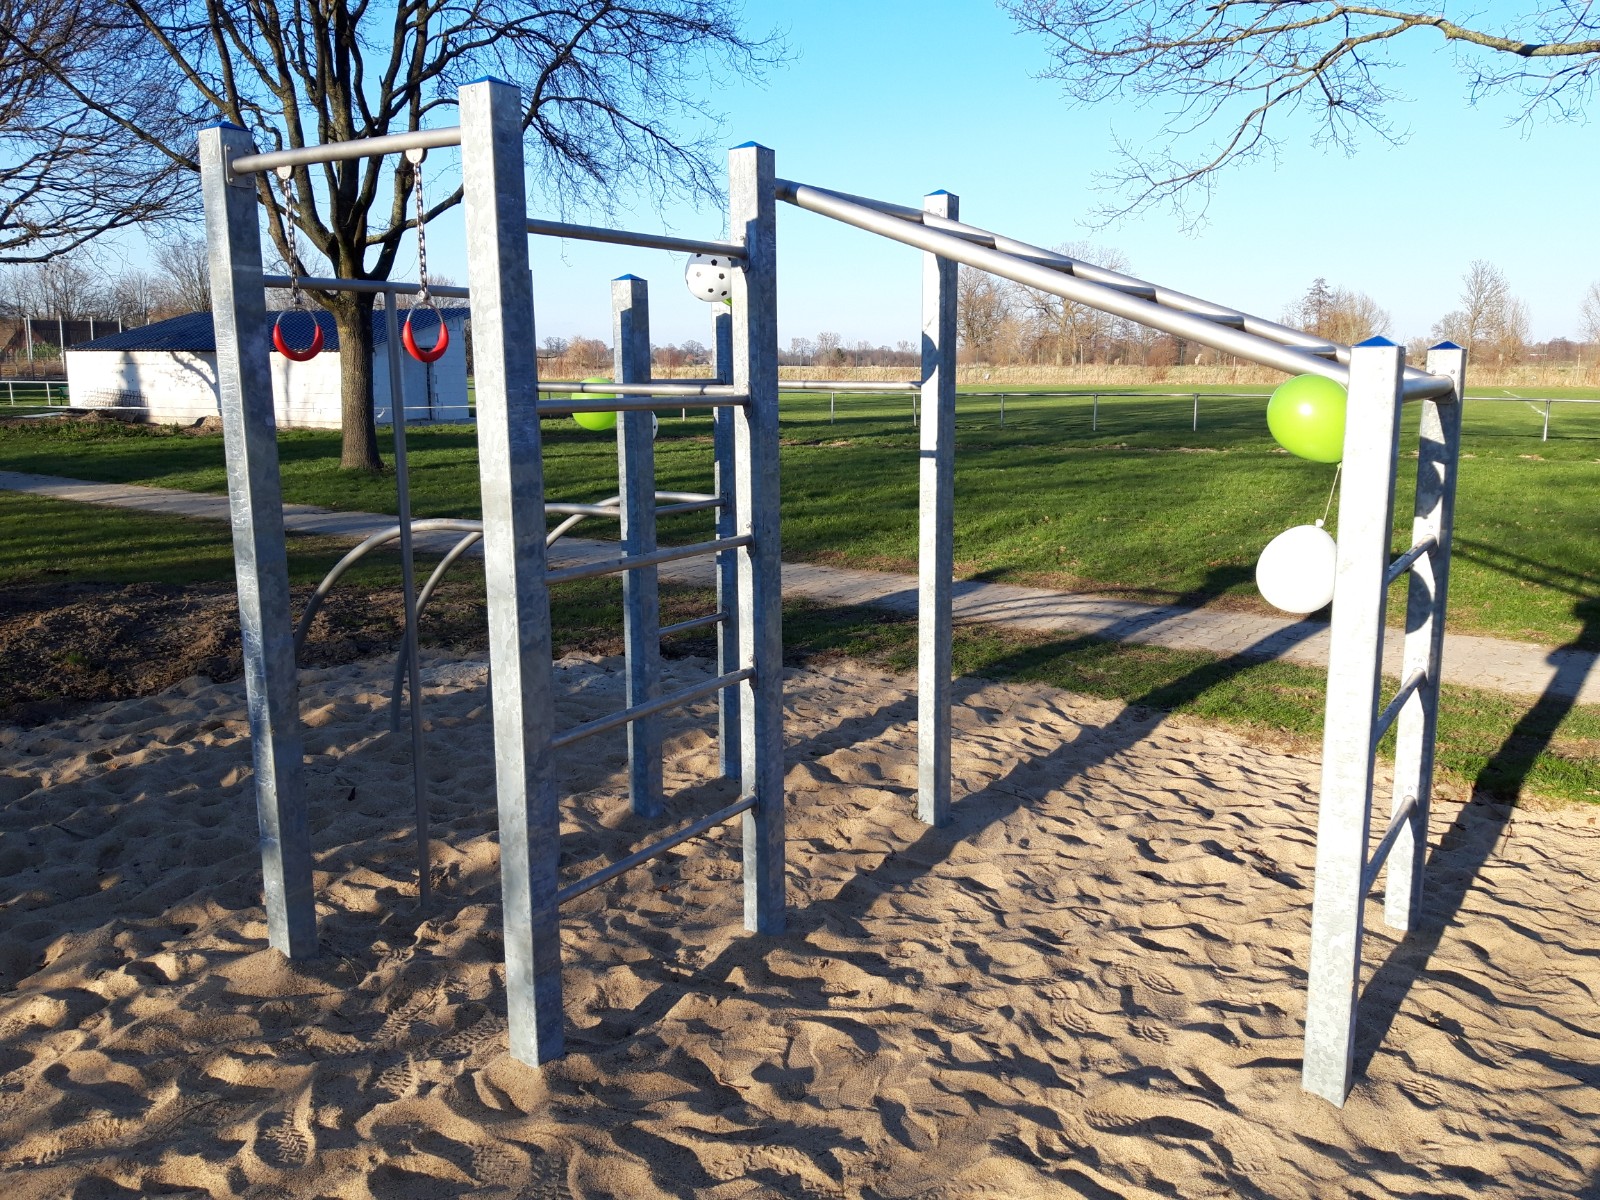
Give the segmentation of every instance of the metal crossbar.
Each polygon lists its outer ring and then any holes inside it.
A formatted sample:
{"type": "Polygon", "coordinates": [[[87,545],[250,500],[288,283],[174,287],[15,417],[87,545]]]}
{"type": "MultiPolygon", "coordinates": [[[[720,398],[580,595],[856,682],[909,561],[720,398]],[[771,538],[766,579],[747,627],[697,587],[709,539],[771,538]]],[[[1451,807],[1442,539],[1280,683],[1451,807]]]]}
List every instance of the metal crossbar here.
{"type": "Polygon", "coordinates": [[[874,392],[918,392],[923,386],[922,381],[878,381],[780,380],[780,391],[874,392]]]}
{"type": "Polygon", "coordinates": [[[744,399],[733,385],[714,382],[693,382],[653,381],[643,383],[567,382],[540,380],[536,386],[540,393],[566,392],[623,397],[646,397],[663,396],[686,397],[718,397],[739,400],[744,399]]]}
{"type": "Polygon", "coordinates": [[[1414,545],[1390,564],[1387,571],[1386,582],[1392,584],[1410,569],[1416,561],[1424,555],[1432,552],[1438,544],[1436,538],[1430,536],[1414,545]]]}
{"type": "Polygon", "coordinates": [[[642,718],[652,716],[715,694],[722,689],[754,677],[754,670],[745,669],[718,676],[708,681],[659,698],[629,707],[607,716],[579,725],[551,738],[550,749],[560,749],[591,736],[606,732],[642,718]]]}
{"type": "Polygon", "coordinates": [[[644,568],[696,557],[715,555],[723,551],[753,544],[754,539],[750,534],[675,547],[664,548],[647,554],[629,555],[549,571],[546,576],[547,584],[552,585],[644,568]]]}
{"type": "Polygon", "coordinates": [[[1391,701],[1377,717],[1374,723],[1372,740],[1374,747],[1382,739],[1406,703],[1428,679],[1426,670],[1418,670],[1405,682],[1391,701]]]}
{"type": "Polygon", "coordinates": [[[1416,798],[1408,795],[1392,816],[1389,826],[1380,842],[1374,847],[1362,872],[1361,890],[1364,895],[1370,892],[1390,853],[1404,828],[1416,816],[1416,798]]]}
{"type": "MultiPolygon", "coordinates": [[[[300,276],[297,282],[301,288],[317,291],[339,291],[360,293],[412,295],[420,293],[422,286],[418,283],[331,277],[316,277],[300,276]]],[[[429,291],[434,297],[470,299],[470,289],[460,286],[429,283],[429,291]]],[[[261,280],[266,288],[289,289],[296,281],[285,275],[265,275],[261,280]]]]}
{"type": "Polygon", "coordinates": [[[372,138],[351,140],[234,157],[226,163],[228,173],[234,176],[272,170],[285,166],[307,165],[378,156],[410,150],[459,146],[463,137],[458,126],[437,129],[412,131],[372,138]]]}
{"type": "Polygon", "coordinates": [[[648,233],[558,222],[529,218],[527,222],[527,233],[535,235],[556,237],[682,252],[721,256],[742,262],[743,248],[732,243],[695,239],[688,239],[648,233]]]}
{"type": "MultiPolygon", "coordinates": [[[[955,222],[932,220],[919,210],[878,203],[779,178],[776,182],[779,198],[798,206],[1027,286],[1292,374],[1316,374],[1347,385],[1349,348],[1298,331],[1033,246],[955,222]],[[1143,293],[1152,290],[1155,298],[1145,299],[1143,293]]],[[[1407,367],[1403,391],[1407,400],[1450,396],[1451,381],[1407,367]]]]}
{"type": "Polygon", "coordinates": [[[668,836],[558,891],[554,903],[558,907],[581,895],[701,834],[754,807],[754,796],[743,798],[697,820],[668,836]]]}
{"type": "Polygon", "coordinates": [[[721,611],[700,617],[687,619],[673,624],[661,627],[658,633],[664,637],[671,634],[683,633],[699,628],[722,624],[727,620],[727,615],[721,611]]]}

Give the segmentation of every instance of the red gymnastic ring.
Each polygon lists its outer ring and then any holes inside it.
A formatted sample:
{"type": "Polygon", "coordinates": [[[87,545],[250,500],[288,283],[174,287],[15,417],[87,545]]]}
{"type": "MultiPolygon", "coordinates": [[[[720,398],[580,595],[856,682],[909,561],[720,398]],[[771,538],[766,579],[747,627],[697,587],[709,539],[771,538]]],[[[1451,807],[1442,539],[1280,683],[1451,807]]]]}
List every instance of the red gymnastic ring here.
{"type": "Polygon", "coordinates": [[[304,362],[314,358],[324,347],[324,338],[320,323],[313,318],[313,336],[307,348],[303,350],[294,350],[288,343],[280,327],[282,318],[289,310],[279,312],[273,328],[273,343],[278,352],[294,362],[304,362]]]}
{"type": "Polygon", "coordinates": [[[444,355],[449,345],[448,329],[441,315],[434,309],[435,315],[439,318],[438,337],[436,343],[429,349],[420,348],[415,341],[412,328],[412,316],[408,314],[402,332],[402,342],[408,353],[419,361],[426,363],[435,362],[444,355]]]}

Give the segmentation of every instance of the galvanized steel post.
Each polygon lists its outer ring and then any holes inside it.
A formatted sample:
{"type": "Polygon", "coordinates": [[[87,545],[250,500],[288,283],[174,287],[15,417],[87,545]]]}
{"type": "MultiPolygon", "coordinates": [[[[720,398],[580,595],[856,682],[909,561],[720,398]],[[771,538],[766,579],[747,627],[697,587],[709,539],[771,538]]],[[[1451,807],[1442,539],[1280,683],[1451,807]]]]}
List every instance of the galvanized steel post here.
{"type": "Polygon", "coordinates": [[[551,644],[546,566],[541,443],[537,404],[536,340],[527,242],[520,92],[514,85],[490,80],[459,89],[465,226],[474,331],[475,383],[491,671],[510,1047],[514,1058],[536,1065],[562,1053],[561,961],[556,897],[559,853],[559,817],[550,743],[553,722],[551,644]]]}
{"type": "MultiPolygon", "coordinates": [[[[956,286],[958,263],[924,251],[923,264],[921,362],[921,404],[919,480],[918,753],[918,817],[936,827],[949,821],[951,800],[952,611],[955,439],[956,286]]],[[[946,219],[959,219],[959,197],[940,190],[925,197],[924,211],[946,219]]]]}
{"type": "MultiPolygon", "coordinates": [[[[619,414],[616,435],[618,455],[621,534],[625,555],[645,555],[657,550],[653,412],[626,411],[619,414]]],[[[626,704],[630,708],[658,698],[661,688],[659,588],[657,567],[647,566],[622,573],[626,662],[626,704]]],[[[612,281],[614,383],[643,385],[651,380],[651,352],[647,281],[628,274],[612,281]]],[[[627,727],[630,795],[633,813],[647,818],[661,814],[663,785],[661,717],[653,715],[636,718],[627,727]]]]}
{"type": "MultiPolygon", "coordinates": [[[[713,408],[714,491],[721,504],[716,511],[715,534],[718,539],[737,536],[734,439],[735,411],[728,407],[713,408]]],[[[717,674],[728,675],[739,669],[740,655],[739,643],[738,556],[736,551],[722,551],[716,556],[717,608],[723,617],[717,628],[717,674]]],[[[723,777],[737,782],[740,778],[740,687],[736,685],[718,691],[718,737],[720,770],[723,777]]],[[[733,383],[733,316],[724,304],[713,309],[712,376],[720,383],[733,383]]]]}
{"type": "Polygon", "coordinates": [[[753,142],[730,151],[730,236],[743,248],[744,268],[733,275],[733,384],[748,400],[735,417],[736,505],[739,532],[754,540],[739,550],[739,629],[741,668],[754,670],[754,676],[740,684],[741,792],[756,801],[743,815],[745,925],[761,933],[780,933],[785,925],[785,812],[782,721],[781,563],[779,533],[779,424],[777,356],[774,152],[753,142]]]}
{"type": "Polygon", "coordinates": [[[1364,885],[1374,771],[1374,726],[1378,707],[1403,366],[1403,349],[1379,338],[1352,348],[1329,657],[1309,968],[1303,1078],[1304,1089],[1341,1106],[1348,1094],[1352,1072],[1363,925],[1364,885]]]}
{"type": "Polygon", "coordinates": [[[1466,351],[1448,341],[1429,350],[1426,366],[1428,373],[1449,377],[1455,386],[1452,396],[1421,401],[1419,445],[1412,537],[1413,545],[1433,539],[1434,549],[1418,558],[1411,568],[1407,590],[1406,632],[1401,680],[1408,680],[1421,670],[1426,678],[1398,718],[1392,814],[1413,802],[1412,813],[1400,830],[1388,857],[1385,893],[1385,921],[1391,928],[1410,930],[1420,909],[1427,847],[1428,817],[1432,790],[1455,495],[1459,460],[1466,351]]]}
{"type": "Polygon", "coordinates": [[[199,144],[217,358],[218,386],[235,557],[242,644],[269,942],[291,958],[316,954],[317,936],[282,500],[260,244],[257,192],[254,180],[228,183],[227,159],[256,149],[247,132],[225,123],[200,131],[199,144]]]}

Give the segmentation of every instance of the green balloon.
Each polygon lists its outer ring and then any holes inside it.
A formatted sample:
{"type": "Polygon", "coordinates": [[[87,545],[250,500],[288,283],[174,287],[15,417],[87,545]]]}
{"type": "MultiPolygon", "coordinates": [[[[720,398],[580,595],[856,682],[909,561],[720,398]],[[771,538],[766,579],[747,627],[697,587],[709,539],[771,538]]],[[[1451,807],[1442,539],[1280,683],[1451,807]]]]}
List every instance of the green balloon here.
{"type": "MultiPolygon", "coordinates": [[[[573,419],[581,427],[587,430],[601,432],[615,429],[617,422],[617,412],[598,411],[573,413],[573,419]]],[[[573,393],[572,399],[592,400],[613,399],[616,396],[594,393],[573,393]]],[[[605,377],[590,377],[581,381],[585,383],[608,383],[612,381],[605,377]]]]}
{"type": "Polygon", "coordinates": [[[1274,391],[1267,406],[1267,423],[1274,438],[1284,449],[1297,456],[1319,463],[1336,463],[1342,460],[1346,422],[1347,394],[1345,388],[1332,380],[1316,375],[1300,375],[1287,380],[1274,391]]]}

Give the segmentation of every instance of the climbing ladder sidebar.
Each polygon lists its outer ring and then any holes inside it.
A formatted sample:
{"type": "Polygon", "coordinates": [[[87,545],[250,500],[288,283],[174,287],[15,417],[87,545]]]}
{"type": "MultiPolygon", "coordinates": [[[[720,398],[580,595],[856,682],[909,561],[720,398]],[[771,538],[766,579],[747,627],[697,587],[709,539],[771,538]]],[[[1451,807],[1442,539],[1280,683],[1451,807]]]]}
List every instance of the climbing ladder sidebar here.
{"type": "Polygon", "coordinates": [[[1352,347],[1331,627],[1308,983],[1303,1082],[1304,1089],[1342,1107],[1350,1088],[1354,1067],[1365,900],[1387,859],[1403,846],[1387,880],[1386,922],[1399,930],[1409,929],[1417,914],[1425,853],[1459,438],[1464,352],[1448,343],[1430,352],[1428,369],[1452,381],[1450,393],[1424,399],[1411,548],[1389,561],[1403,394],[1403,349],[1380,339],[1352,347]],[[1404,676],[1395,697],[1381,705],[1382,665],[1388,587],[1403,575],[1408,576],[1404,676]],[[1397,719],[1401,721],[1390,822],[1378,845],[1369,849],[1376,757],[1378,744],[1397,719]]]}

